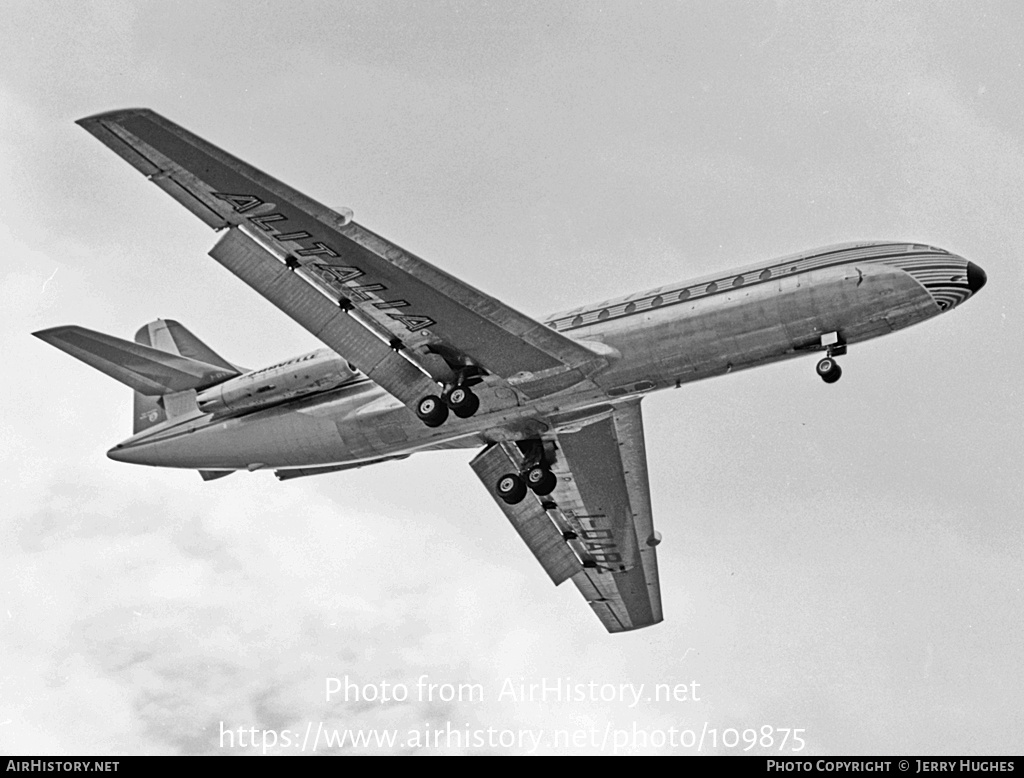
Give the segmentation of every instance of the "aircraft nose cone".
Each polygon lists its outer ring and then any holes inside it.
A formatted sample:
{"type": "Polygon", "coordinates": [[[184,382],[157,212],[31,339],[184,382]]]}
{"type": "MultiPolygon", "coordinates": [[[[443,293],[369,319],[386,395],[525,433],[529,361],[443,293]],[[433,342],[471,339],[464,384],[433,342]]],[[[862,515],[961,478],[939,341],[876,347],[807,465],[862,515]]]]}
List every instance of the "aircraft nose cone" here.
{"type": "Polygon", "coordinates": [[[969,288],[973,294],[978,292],[987,283],[987,275],[984,270],[974,263],[969,261],[967,265],[967,279],[969,288]]]}

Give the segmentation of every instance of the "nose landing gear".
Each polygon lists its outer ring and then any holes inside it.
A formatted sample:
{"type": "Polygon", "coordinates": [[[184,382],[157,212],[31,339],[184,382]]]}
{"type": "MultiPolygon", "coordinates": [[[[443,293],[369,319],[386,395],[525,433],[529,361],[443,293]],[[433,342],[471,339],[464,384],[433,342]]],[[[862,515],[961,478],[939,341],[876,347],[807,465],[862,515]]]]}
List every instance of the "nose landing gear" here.
{"type": "Polygon", "coordinates": [[[822,337],[822,345],[826,347],[826,356],[817,363],[816,372],[826,384],[836,383],[842,375],[842,370],[834,358],[847,354],[847,345],[841,341],[838,333],[830,333],[822,337]]]}
{"type": "Polygon", "coordinates": [[[816,371],[825,383],[830,384],[835,383],[842,376],[842,371],[838,363],[830,355],[820,360],[817,364],[816,371]]]}

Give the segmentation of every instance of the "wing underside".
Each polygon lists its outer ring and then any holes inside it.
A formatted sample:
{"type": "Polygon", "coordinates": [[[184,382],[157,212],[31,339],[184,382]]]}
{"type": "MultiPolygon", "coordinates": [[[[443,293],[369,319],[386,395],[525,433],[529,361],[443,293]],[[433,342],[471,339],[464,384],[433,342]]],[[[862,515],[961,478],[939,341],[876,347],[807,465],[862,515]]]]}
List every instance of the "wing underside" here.
{"type": "MultiPolygon", "coordinates": [[[[662,614],[655,547],[660,539],[653,526],[642,423],[639,401],[608,408],[559,431],[554,441],[557,451],[551,468],[559,482],[552,494],[543,497],[530,493],[517,505],[497,501],[510,522],[556,585],[571,578],[610,633],[632,630],[661,622],[662,614]]],[[[503,474],[522,470],[525,458],[516,444],[502,443],[489,446],[470,463],[491,494],[503,474]]]]}

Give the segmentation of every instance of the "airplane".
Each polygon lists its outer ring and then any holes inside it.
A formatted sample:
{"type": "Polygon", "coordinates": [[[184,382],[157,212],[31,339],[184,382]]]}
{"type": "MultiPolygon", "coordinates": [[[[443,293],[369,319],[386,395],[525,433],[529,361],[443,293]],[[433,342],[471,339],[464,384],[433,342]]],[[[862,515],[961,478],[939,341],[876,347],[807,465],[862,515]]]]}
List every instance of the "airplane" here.
{"type": "Polygon", "coordinates": [[[115,461],[196,470],[208,481],[238,471],[273,470],[280,480],[346,470],[441,449],[477,449],[470,466],[555,585],[572,579],[609,633],[653,626],[663,619],[656,550],[662,536],[654,529],[640,403],[649,392],[813,353],[820,354],[815,373],[828,385],[840,379],[839,358],[849,346],[910,326],[955,308],[984,287],[988,277],[978,265],[938,247],[906,241],[875,241],[836,245],[648,290],[534,320],[356,223],[350,210],[326,207],[148,109],[126,109],[94,115],[77,122],[220,235],[209,255],[310,332],[324,347],[253,372],[225,360],[177,321],[159,319],[142,327],[131,342],[76,326],[53,327],[33,334],[134,389],[134,434],[107,453],[115,461]]]}

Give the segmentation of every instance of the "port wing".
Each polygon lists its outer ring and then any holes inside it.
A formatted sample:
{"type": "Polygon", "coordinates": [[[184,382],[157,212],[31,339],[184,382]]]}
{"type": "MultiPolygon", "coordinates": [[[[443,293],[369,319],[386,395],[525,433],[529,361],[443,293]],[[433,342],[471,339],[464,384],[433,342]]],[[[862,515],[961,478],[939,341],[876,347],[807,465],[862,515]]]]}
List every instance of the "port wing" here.
{"type": "MultiPolygon", "coordinates": [[[[344,311],[433,379],[442,383],[452,370],[471,365],[508,382],[527,398],[539,397],[586,381],[607,363],[603,357],[465,283],[356,223],[350,214],[335,212],[148,109],[127,109],[80,119],[80,124],[213,229],[227,229],[236,250],[243,232],[246,240],[259,246],[296,279],[325,298],[334,309],[344,311]]],[[[309,296],[288,290],[271,301],[308,328],[309,296]],[[303,298],[291,310],[288,295],[303,298]]],[[[270,298],[284,285],[279,274],[263,270],[244,280],[270,298]]],[[[320,338],[369,375],[371,371],[339,346],[339,340],[328,335],[320,338]]],[[[400,385],[404,378],[387,375],[377,382],[397,396],[404,394],[400,385]]],[[[327,315],[322,311],[314,316],[320,324],[327,315]]]]}

